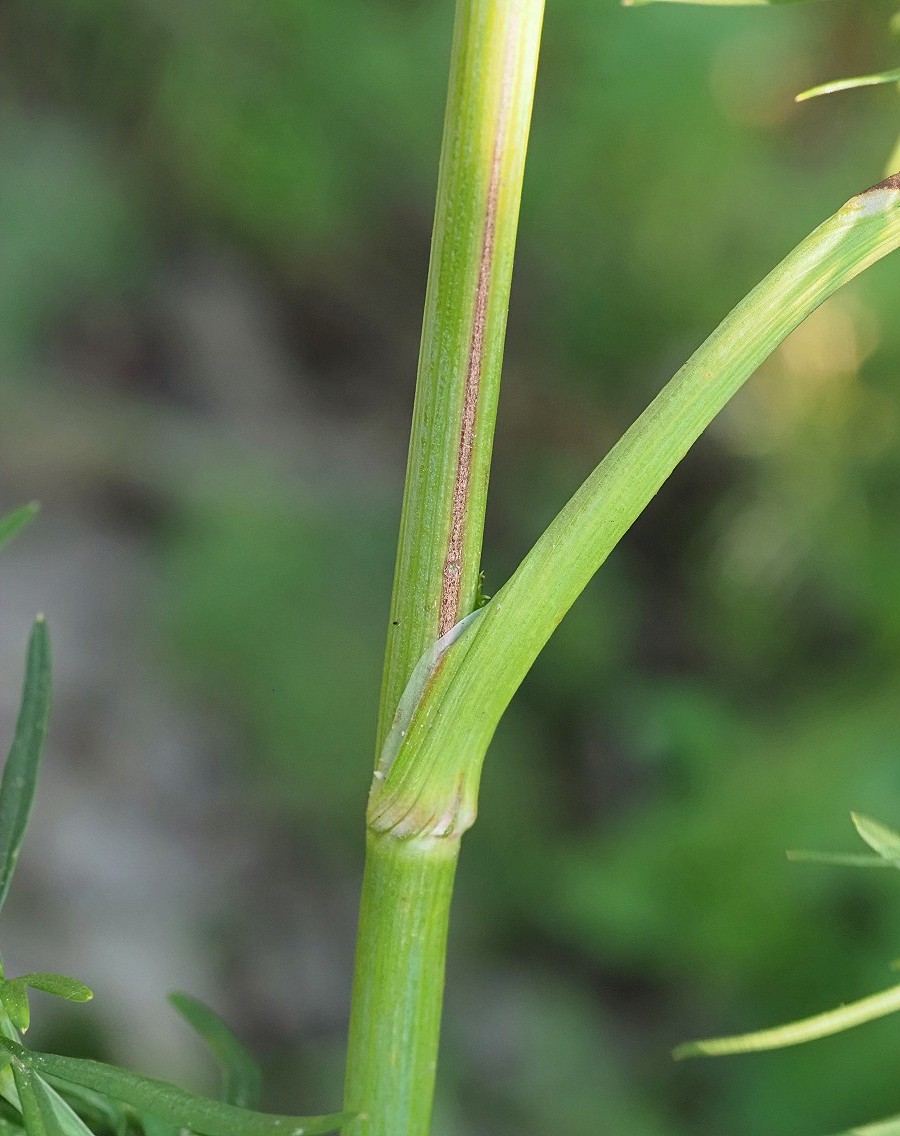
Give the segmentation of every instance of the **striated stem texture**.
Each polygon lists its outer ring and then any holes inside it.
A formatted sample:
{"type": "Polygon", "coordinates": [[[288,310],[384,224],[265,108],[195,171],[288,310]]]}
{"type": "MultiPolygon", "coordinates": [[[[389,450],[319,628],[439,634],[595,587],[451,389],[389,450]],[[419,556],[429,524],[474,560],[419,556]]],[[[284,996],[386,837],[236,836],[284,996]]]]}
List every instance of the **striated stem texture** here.
{"type": "MultiPolygon", "coordinates": [[[[435,645],[476,608],[484,516],[518,218],[543,13],[543,0],[458,0],[420,356],[377,736],[378,766],[373,784],[373,798],[390,770],[387,752],[402,741],[406,685],[430,684],[443,665],[443,653],[435,645]]],[[[370,812],[348,1051],[345,1107],[360,1116],[345,1128],[345,1136],[428,1136],[438,1047],[449,912],[460,839],[431,824],[399,833],[377,831],[370,812]]]]}
{"type": "Polygon", "coordinates": [[[543,0],[458,0],[427,292],[377,738],[379,752],[413,668],[426,649],[476,606],[482,535],[519,210],[543,13],[543,0]]]}

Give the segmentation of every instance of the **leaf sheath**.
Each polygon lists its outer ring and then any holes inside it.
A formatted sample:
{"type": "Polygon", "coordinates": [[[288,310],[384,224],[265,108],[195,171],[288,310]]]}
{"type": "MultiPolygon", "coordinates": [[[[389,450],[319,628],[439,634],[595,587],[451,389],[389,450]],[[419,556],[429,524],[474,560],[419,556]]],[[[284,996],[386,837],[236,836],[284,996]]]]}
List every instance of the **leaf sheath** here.
{"type": "Polygon", "coordinates": [[[370,797],[369,820],[374,829],[405,835],[464,831],[474,820],[481,763],[500,717],[541,649],[576,598],[710,422],[757,368],[798,324],[835,291],[900,245],[900,178],[893,177],[854,198],[816,230],[731,312],[619,441],[561,511],[503,587],[448,652],[439,673],[424,692],[390,772],[370,797]]]}

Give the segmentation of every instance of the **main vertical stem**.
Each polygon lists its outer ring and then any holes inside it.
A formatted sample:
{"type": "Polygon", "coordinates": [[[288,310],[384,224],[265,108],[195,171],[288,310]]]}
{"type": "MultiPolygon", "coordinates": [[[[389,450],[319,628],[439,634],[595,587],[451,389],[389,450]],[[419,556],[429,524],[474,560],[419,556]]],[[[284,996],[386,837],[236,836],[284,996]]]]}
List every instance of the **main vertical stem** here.
{"type": "Polygon", "coordinates": [[[429,1131],[442,1004],[448,920],[460,840],[433,838],[402,840],[369,832],[359,929],[344,1108],[363,1115],[343,1131],[359,1136],[425,1136],[429,1131]]]}
{"type": "Polygon", "coordinates": [[[379,752],[416,661],[438,638],[474,609],[478,588],[482,536],[517,227],[543,13],[543,0],[458,0],[417,382],[386,654],[377,743],[379,752]]]}
{"type": "MultiPolygon", "coordinates": [[[[545,0],[458,0],[419,365],[377,735],[379,754],[415,665],[436,641],[476,607],[486,498],[520,201],[545,0]]],[[[420,828],[404,838],[369,827],[350,1025],[345,1107],[359,1117],[345,1128],[345,1136],[428,1136],[438,1048],[449,910],[460,839],[420,828]]]]}

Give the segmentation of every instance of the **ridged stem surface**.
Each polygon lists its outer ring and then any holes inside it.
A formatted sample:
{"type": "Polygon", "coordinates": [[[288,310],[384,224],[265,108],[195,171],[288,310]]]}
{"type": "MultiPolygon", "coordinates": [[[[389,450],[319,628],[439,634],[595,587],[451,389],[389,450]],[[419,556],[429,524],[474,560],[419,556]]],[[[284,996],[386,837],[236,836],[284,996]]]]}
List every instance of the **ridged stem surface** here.
{"type": "Polygon", "coordinates": [[[425,1136],[429,1130],[441,1018],[448,921],[460,841],[454,839],[398,840],[392,836],[369,833],[358,940],[359,946],[350,1031],[351,1041],[344,1107],[365,1115],[343,1130],[349,1136],[425,1136]]]}
{"type": "Polygon", "coordinates": [[[458,0],[415,400],[386,653],[377,742],[379,752],[413,668],[426,650],[477,605],[483,527],[520,203],[543,14],[543,0],[458,0]]]}

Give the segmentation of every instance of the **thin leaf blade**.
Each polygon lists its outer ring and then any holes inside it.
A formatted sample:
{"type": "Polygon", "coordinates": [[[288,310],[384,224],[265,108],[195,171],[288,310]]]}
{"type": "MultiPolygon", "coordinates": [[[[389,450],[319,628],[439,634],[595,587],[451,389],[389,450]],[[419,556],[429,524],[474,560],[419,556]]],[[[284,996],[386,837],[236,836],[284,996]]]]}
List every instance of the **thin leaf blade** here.
{"type": "Polygon", "coordinates": [[[788,860],[795,862],[803,862],[837,866],[860,868],[888,868],[896,866],[890,862],[876,855],[832,853],[803,850],[788,850],[786,854],[788,860]]]}
{"type": "Polygon", "coordinates": [[[623,6],[640,6],[646,4],[663,2],[705,6],[777,6],[800,2],[804,0],[622,0],[623,6]]]}
{"type": "Polygon", "coordinates": [[[150,1113],[139,1114],[141,1128],[145,1136],[182,1136],[183,1130],[175,1125],[169,1124],[150,1113]]]}
{"type": "Polygon", "coordinates": [[[868,75],[848,78],[829,82],[815,86],[804,91],[795,96],[795,101],[799,102],[834,93],[861,88],[900,82],[900,69],[892,69],[868,75]]]}
{"type": "Polygon", "coordinates": [[[40,763],[48,730],[51,696],[51,659],[49,633],[43,616],[38,616],[33,626],[29,642],[22,699],[13,741],[0,782],[0,909],[7,896],[25,833],[35,793],[40,763]]]}
{"type": "Polygon", "coordinates": [[[20,1103],[25,1130],[28,1136],[69,1136],[59,1121],[47,1088],[38,1074],[25,1063],[14,1059],[12,1063],[13,1076],[20,1103]]]}
{"type": "Polygon", "coordinates": [[[697,1056],[721,1056],[783,1048],[822,1038],[866,1023],[900,1010],[900,986],[895,986],[877,994],[839,1007],[833,1010],[770,1029],[739,1035],[693,1041],[681,1044],[672,1053],[676,1060],[697,1056]]]}
{"type": "Polygon", "coordinates": [[[851,818],[861,838],[885,861],[900,868],[900,834],[887,826],[864,815],[851,812],[851,818]]]}
{"type": "MultiPolygon", "coordinates": [[[[81,1086],[66,1084],[65,1088],[67,1099],[62,1098],[48,1081],[48,1086],[54,1098],[54,1103],[62,1123],[74,1128],[79,1124],[89,1132],[93,1132],[92,1125],[97,1125],[103,1132],[108,1131],[120,1136],[126,1136],[128,1129],[128,1118],[125,1110],[120,1104],[101,1094],[93,1092],[81,1086]],[[73,1104],[77,1103],[80,1113],[75,1112],[73,1104]]],[[[80,1136],[77,1132],[72,1136],[80,1136]]]]}
{"type": "Polygon", "coordinates": [[[52,1086],[38,1077],[39,1091],[44,1093],[48,1099],[58,1122],[65,1136],[94,1136],[85,1122],[74,1110],[70,1104],[52,1086]]]}
{"type": "Polygon", "coordinates": [[[852,1129],[840,1134],[840,1136],[900,1136],[900,1117],[893,1117],[888,1119],[852,1129]]]}
{"type": "Polygon", "coordinates": [[[10,541],[24,528],[32,521],[39,511],[39,504],[32,501],[0,519],[0,549],[10,541]]]}
{"type": "Polygon", "coordinates": [[[226,1103],[247,1109],[258,1107],[261,1095],[262,1076],[260,1067],[246,1048],[217,1014],[213,1010],[197,999],[183,993],[174,993],[169,996],[169,1002],[173,1007],[206,1043],[218,1061],[222,1073],[223,1099],[226,1103]]]}
{"type": "Polygon", "coordinates": [[[26,985],[20,980],[4,980],[0,985],[0,1000],[14,1027],[23,1033],[28,1031],[30,1023],[30,1010],[26,985]]]}
{"type": "Polygon", "coordinates": [[[274,1115],[244,1109],[197,1095],[165,1082],[100,1062],[41,1053],[25,1049],[8,1039],[0,1038],[0,1045],[38,1074],[89,1088],[179,1127],[188,1128],[202,1136],[318,1136],[335,1131],[352,1119],[352,1114],[342,1113],[309,1117],[274,1115]]]}
{"type": "Polygon", "coordinates": [[[83,983],[68,976],[54,973],[36,972],[21,976],[18,980],[29,987],[68,1001],[79,1003],[90,1001],[93,997],[93,991],[83,983]]]}

